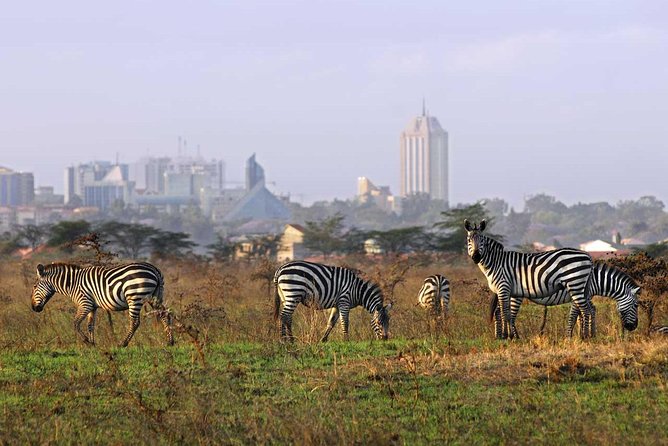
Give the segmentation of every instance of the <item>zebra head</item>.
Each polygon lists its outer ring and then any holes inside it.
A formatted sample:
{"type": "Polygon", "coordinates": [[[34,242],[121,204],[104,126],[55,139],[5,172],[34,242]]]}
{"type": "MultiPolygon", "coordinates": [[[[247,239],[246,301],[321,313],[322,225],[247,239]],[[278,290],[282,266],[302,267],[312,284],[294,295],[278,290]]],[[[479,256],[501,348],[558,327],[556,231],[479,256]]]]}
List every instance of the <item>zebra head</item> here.
{"type": "Polygon", "coordinates": [[[640,288],[634,284],[631,284],[625,287],[624,293],[621,298],[617,299],[617,309],[620,315],[622,322],[624,328],[629,331],[632,331],[636,329],[638,324],[638,296],[640,293],[640,288]]]}
{"type": "Polygon", "coordinates": [[[466,218],[464,221],[464,226],[467,232],[467,250],[468,254],[477,265],[480,262],[485,253],[487,242],[487,238],[482,233],[486,227],[486,221],[482,220],[479,225],[472,225],[466,218]]]}
{"type": "Polygon", "coordinates": [[[392,302],[384,306],[381,304],[378,309],[373,312],[372,326],[377,338],[380,339],[387,340],[389,335],[389,321],[390,323],[389,311],[392,306],[392,302]]]}
{"type": "Polygon", "coordinates": [[[46,304],[56,291],[51,281],[46,279],[45,270],[44,266],[41,264],[37,264],[37,271],[38,281],[33,287],[31,302],[32,310],[36,312],[41,312],[46,304]]]}

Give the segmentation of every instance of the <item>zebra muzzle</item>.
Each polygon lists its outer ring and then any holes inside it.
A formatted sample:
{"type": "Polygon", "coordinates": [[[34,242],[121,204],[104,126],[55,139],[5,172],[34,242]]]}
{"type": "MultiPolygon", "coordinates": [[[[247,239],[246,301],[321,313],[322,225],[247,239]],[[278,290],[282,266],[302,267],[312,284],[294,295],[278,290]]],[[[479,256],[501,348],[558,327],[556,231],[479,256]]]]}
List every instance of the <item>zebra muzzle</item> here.
{"type": "Polygon", "coordinates": [[[43,310],[43,306],[41,305],[34,305],[34,303],[31,307],[34,312],[41,312],[43,310]]]}

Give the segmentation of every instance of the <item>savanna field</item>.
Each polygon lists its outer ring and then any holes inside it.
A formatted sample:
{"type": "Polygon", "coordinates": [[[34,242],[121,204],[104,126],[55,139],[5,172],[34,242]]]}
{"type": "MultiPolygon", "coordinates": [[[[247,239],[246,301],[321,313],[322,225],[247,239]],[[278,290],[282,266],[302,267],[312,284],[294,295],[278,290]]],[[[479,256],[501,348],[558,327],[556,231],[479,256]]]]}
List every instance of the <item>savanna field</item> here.
{"type": "MultiPolygon", "coordinates": [[[[278,325],[273,320],[273,290],[269,284],[276,265],[263,260],[218,264],[195,261],[154,261],[165,275],[165,300],[175,317],[176,347],[167,347],[161,326],[148,311],[128,349],[117,348],[127,329],[127,312],[108,315],[98,310],[95,347],[85,346],[77,337],[72,326],[74,307],[67,297],[56,295],[41,314],[30,311],[30,296],[38,260],[9,260],[0,264],[0,444],[119,444],[124,443],[171,444],[531,444],[668,444],[668,336],[647,333],[646,315],[641,312],[639,329],[622,337],[618,314],[612,301],[597,297],[597,338],[587,341],[565,338],[567,306],[550,308],[544,334],[540,335],[543,307],[525,302],[517,322],[521,340],[496,341],[487,315],[490,295],[482,274],[467,257],[452,256],[446,259],[404,258],[399,260],[353,257],[329,261],[357,268],[382,284],[393,300],[389,342],[374,340],[369,314],[359,307],[351,312],[351,342],[344,342],[338,325],[326,345],[318,342],[326,326],[326,312],[299,307],[292,327],[297,340],[292,344],[280,343],[278,325]],[[441,328],[414,302],[424,276],[441,272],[451,281],[450,314],[441,328]]],[[[658,312],[654,323],[668,325],[668,314],[658,312]]]]}

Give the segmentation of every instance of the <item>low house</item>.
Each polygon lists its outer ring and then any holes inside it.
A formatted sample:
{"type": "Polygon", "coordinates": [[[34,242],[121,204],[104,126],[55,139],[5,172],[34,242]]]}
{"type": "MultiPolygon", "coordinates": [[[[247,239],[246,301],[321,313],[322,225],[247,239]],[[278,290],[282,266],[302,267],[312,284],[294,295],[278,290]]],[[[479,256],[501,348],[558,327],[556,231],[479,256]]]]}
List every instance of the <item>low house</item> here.
{"type": "Polygon", "coordinates": [[[312,254],[303,244],[304,234],[305,229],[300,224],[287,224],[281,237],[277,255],[277,259],[279,262],[297,259],[303,259],[312,254]]]}

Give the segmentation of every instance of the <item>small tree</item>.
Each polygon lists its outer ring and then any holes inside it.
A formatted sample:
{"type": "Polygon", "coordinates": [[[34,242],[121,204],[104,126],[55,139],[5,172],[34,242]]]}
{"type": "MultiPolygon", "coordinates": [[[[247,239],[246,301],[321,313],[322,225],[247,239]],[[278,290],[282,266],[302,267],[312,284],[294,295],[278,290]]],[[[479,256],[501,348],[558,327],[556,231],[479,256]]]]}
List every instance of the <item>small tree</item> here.
{"type": "Polygon", "coordinates": [[[38,225],[29,224],[25,225],[15,225],[14,228],[15,229],[17,242],[26,244],[33,250],[43,242],[45,241],[48,236],[50,228],[50,225],[46,224],[38,225]]]}
{"type": "MultiPolygon", "coordinates": [[[[449,251],[458,252],[463,252],[466,248],[467,233],[464,227],[464,220],[467,219],[472,222],[479,222],[484,219],[487,223],[488,228],[493,225],[494,218],[489,216],[483,204],[479,202],[475,204],[442,212],[443,221],[433,224],[436,229],[445,231],[444,235],[434,237],[435,242],[433,248],[449,251]]],[[[486,231],[484,234],[497,240],[502,240],[502,237],[486,231]]]]}
{"type": "Polygon", "coordinates": [[[312,251],[322,253],[324,259],[331,254],[340,250],[345,246],[343,232],[343,224],[344,216],[338,213],[335,215],[316,222],[310,221],[305,222],[304,239],[304,246],[312,251]]]}
{"type": "Polygon", "coordinates": [[[104,235],[114,243],[122,256],[129,258],[136,259],[151,246],[151,240],[160,234],[159,230],[153,227],[141,224],[131,224],[114,221],[109,221],[102,224],[97,230],[104,235]]]}
{"type": "Polygon", "coordinates": [[[73,251],[70,242],[91,232],[91,226],[89,222],[82,220],[75,221],[61,221],[50,228],[50,236],[47,242],[47,246],[58,247],[62,247],[65,251],[69,252],[73,251]]]}
{"type": "Polygon", "coordinates": [[[424,247],[425,241],[425,233],[422,227],[417,226],[401,228],[384,231],[370,231],[367,236],[374,238],[379,244],[385,254],[393,254],[404,253],[424,247]]]}
{"type": "Polygon", "coordinates": [[[217,239],[216,242],[207,246],[208,252],[212,256],[214,260],[221,262],[227,262],[233,260],[237,246],[237,245],[221,235],[217,235],[217,239]]]}
{"type": "Polygon", "coordinates": [[[174,232],[158,230],[156,235],[152,236],[150,240],[150,247],[152,256],[159,258],[171,257],[184,255],[187,252],[191,251],[196,244],[190,240],[188,234],[181,232],[174,232]]]}

